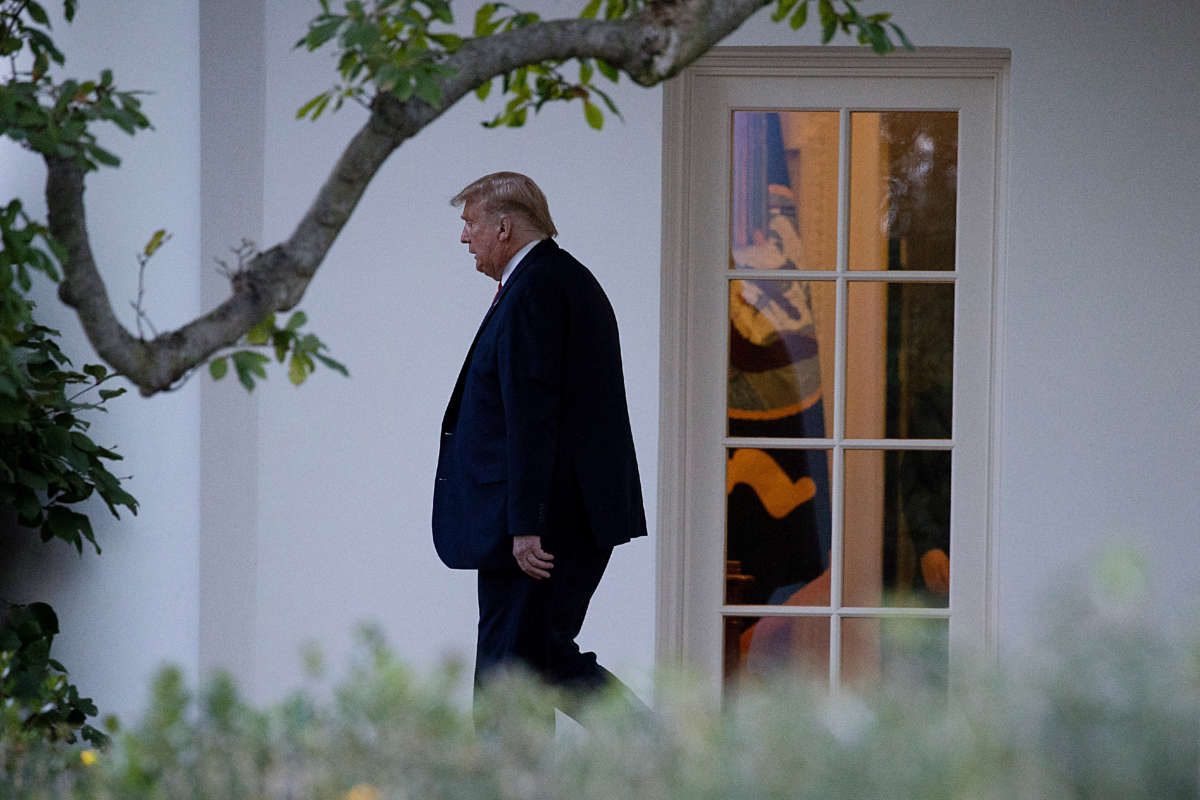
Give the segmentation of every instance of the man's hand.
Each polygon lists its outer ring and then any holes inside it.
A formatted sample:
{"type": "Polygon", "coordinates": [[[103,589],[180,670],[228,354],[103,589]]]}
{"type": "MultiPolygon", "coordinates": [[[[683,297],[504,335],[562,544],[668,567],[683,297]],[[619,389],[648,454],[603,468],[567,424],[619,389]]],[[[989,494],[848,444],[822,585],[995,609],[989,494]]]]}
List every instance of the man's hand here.
{"type": "Polygon", "coordinates": [[[532,578],[540,579],[549,578],[554,556],[542,550],[540,536],[534,535],[513,536],[513,555],[520,569],[532,578]]]}

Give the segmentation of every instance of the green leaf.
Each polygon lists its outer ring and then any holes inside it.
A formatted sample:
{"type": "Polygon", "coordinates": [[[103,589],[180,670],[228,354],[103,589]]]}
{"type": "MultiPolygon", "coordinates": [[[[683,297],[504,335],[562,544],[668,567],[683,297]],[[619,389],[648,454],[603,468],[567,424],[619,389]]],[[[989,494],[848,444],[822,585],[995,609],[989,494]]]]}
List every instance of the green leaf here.
{"type": "Polygon", "coordinates": [[[488,36],[493,32],[499,23],[492,23],[491,18],[497,9],[497,4],[489,2],[482,5],[476,12],[474,24],[474,35],[477,37],[488,36]]]}
{"type": "Polygon", "coordinates": [[[42,530],[44,536],[47,532],[53,537],[62,539],[75,545],[77,550],[81,552],[82,548],[81,534],[94,544],[94,537],[90,522],[87,516],[60,505],[54,505],[49,509],[42,530]]]}
{"type": "Polygon", "coordinates": [[[433,17],[444,23],[449,24],[453,24],[453,15],[451,10],[450,3],[445,0],[424,0],[425,5],[431,10],[433,17]]]}
{"type": "Polygon", "coordinates": [[[126,393],[127,389],[123,387],[115,389],[100,389],[99,394],[103,402],[113,398],[117,397],[126,393]]]}
{"type": "Polygon", "coordinates": [[[804,26],[807,20],[808,8],[808,0],[803,0],[797,8],[792,16],[789,20],[789,25],[793,30],[797,30],[804,26]]]}
{"type": "Polygon", "coordinates": [[[107,369],[104,365],[96,364],[88,364],[83,367],[83,372],[90,376],[98,383],[104,380],[108,375],[107,369]]]}
{"type": "Polygon", "coordinates": [[[246,340],[249,344],[259,346],[267,344],[270,340],[275,323],[275,314],[271,313],[258,322],[246,335],[246,340]]]}
{"type": "Polygon", "coordinates": [[[347,18],[340,16],[336,16],[322,22],[311,25],[306,35],[296,43],[296,47],[304,46],[311,51],[320,47],[336,35],[338,29],[347,18]]]}
{"type": "Polygon", "coordinates": [[[601,4],[601,0],[590,0],[581,12],[579,17],[586,19],[594,19],[597,15],[601,4]]]}
{"type": "Polygon", "coordinates": [[[285,327],[285,330],[290,331],[294,331],[307,323],[307,317],[304,311],[296,311],[290,317],[285,327]]]}
{"type": "Polygon", "coordinates": [[[380,28],[375,24],[367,22],[355,22],[342,35],[341,40],[343,47],[348,48],[356,47],[368,49],[380,39],[380,28]]]}
{"type": "Polygon", "coordinates": [[[597,130],[603,129],[603,113],[599,108],[588,100],[584,100],[584,109],[585,117],[589,126],[597,130]]]}
{"type": "Polygon", "coordinates": [[[42,6],[33,0],[27,0],[26,4],[26,8],[33,20],[42,25],[49,25],[49,19],[45,11],[42,6]]]}
{"type": "Polygon", "coordinates": [[[795,5],[798,0],[778,0],[777,8],[771,17],[772,21],[777,23],[785,19],[791,10],[795,5]]]}
{"type": "Polygon", "coordinates": [[[272,342],[275,352],[276,360],[281,363],[284,361],[288,350],[295,338],[295,334],[289,331],[283,330],[276,330],[272,336],[272,342]]]}
{"type": "Polygon", "coordinates": [[[59,95],[55,105],[56,112],[64,110],[76,94],[78,87],[78,82],[70,79],[68,79],[61,84],[58,88],[59,95]]]}
{"type": "Polygon", "coordinates": [[[220,357],[210,362],[209,367],[210,376],[215,380],[219,380],[227,374],[228,368],[228,362],[226,357],[220,357]]]}
{"type": "Polygon", "coordinates": [[[475,96],[481,101],[486,100],[490,93],[492,86],[492,82],[490,79],[475,89],[475,96]]]}
{"type": "Polygon", "coordinates": [[[94,144],[90,144],[87,149],[90,155],[97,161],[107,166],[116,167],[120,165],[120,159],[116,156],[100,147],[94,144]]]}
{"type": "Polygon", "coordinates": [[[231,357],[240,382],[250,391],[254,388],[254,376],[264,379],[268,376],[263,365],[270,360],[267,356],[250,351],[236,351],[231,357]]]}
{"type": "Polygon", "coordinates": [[[304,382],[308,375],[313,369],[312,361],[307,357],[299,353],[294,353],[290,359],[288,373],[289,379],[294,385],[298,386],[304,382]]]}
{"type": "Polygon", "coordinates": [[[329,102],[331,93],[330,91],[326,91],[312,98],[303,105],[296,113],[296,118],[301,119],[311,113],[314,122],[325,109],[329,102]]]}
{"type": "Polygon", "coordinates": [[[819,11],[822,27],[822,43],[826,44],[832,39],[836,31],[838,22],[838,17],[833,8],[831,0],[819,0],[819,11]]]}
{"type": "Polygon", "coordinates": [[[916,49],[904,32],[899,26],[893,23],[888,23],[888,26],[891,27],[901,42],[903,47],[907,50],[911,51],[916,49]]]}
{"type": "Polygon", "coordinates": [[[896,49],[881,26],[872,24],[865,28],[865,36],[873,51],[879,54],[886,54],[896,49]]]}
{"type": "Polygon", "coordinates": [[[441,104],[441,88],[439,84],[425,72],[416,72],[415,77],[416,84],[415,91],[417,96],[433,108],[438,108],[441,104]]]}
{"type": "Polygon", "coordinates": [[[608,94],[594,87],[591,90],[594,95],[599,96],[611,113],[619,119],[624,119],[617,107],[608,94]]]}
{"type": "Polygon", "coordinates": [[[166,229],[159,229],[154,232],[151,238],[147,243],[144,248],[143,254],[147,257],[152,256],[162,245],[168,237],[166,229]]]}
{"type": "Polygon", "coordinates": [[[313,356],[327,367],[341,373],[344,377],[349,377],[349,373],[346,367],[338,361],[318,353],[314,353],[313,356]]]}
{"type": "Polygon", "coordinates": [[[606,61],[601,59],[596,59],[596,66],[599,71],[612,82],[618,82],[619,78],[619,71],[617,68],[606,61]]]}
{"type": "Polygon", "coordinates": [[[448,53],[453,53],[460,49],[463,43],[462,37],[451,33],[430,33],[429,38],[435,41],[443,47],[448,53]]]}
{"type": "Polygon", "coordinates": [[[44,429],[42,437],[42,446],[47,454],[57,457],[66,457],[68,453],[73,452],[74,448],[70,436],[70,432],[66,429],[57,425],[53,425],[44,429]]]}
{"type": "Polygon", "coordinates": [[[75,431],[71,433],[71,439],[74,446],[78,449],[86,453],[94,453],[99,449],[92,440],[84,434],[75,431]]]}
{"type": "Polygon", "coordinates": [[[53,609],[49,604],[42,602],[33,602],[25,608],[37,623],[41,630],[43,636],[53,637],[60,632],[59,621],[53,609]]]}
{"type": "Polygon", "coordinates": [[[412,95],[414,90],[414,86],[410,76],[406,75],[404,79],[400,81],[392,91],[393,95],[400,101],[407,101],[412,95]]]}
{"type": "Polygon", "coordinates": [[[309,353],[314,352],[324,346],[316,335],[309,333],[299,340],[296,344],[294,348],[296,352],[305,353],[309,353]]]}

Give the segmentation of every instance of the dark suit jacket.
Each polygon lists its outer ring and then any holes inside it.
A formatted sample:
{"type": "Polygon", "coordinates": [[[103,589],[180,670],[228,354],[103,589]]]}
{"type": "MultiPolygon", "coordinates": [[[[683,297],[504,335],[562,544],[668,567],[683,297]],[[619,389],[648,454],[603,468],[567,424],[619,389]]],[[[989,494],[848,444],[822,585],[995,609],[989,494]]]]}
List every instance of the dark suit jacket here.
{"type": "Polygon", "coordinates": [[[601,547],[613,546],[646,533],[642,496],[626,401],[616,319],[608,299],[590,271],[549,239],[539,242],[518,265],[480,327],[456,383],[443,422],[432,519],[435,546],[442,561],[452,568],[479,569],[512,566],[511,536],[530,534],[542,535],[547,550],[564,536],[589,536],[601,547]]]}

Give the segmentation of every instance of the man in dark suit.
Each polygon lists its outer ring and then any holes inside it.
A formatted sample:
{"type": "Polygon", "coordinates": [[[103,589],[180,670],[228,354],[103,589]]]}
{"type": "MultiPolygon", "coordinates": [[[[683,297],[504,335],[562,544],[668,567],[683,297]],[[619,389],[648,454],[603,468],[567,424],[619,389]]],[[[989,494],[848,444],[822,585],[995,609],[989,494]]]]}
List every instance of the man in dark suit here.
{"type": "Polygon", "coordinates": [[[627,408],[616,319],[608,299],[590,271],[551,240],[556,233],[543,192],[526,175],[504,172],[485,176],[463,189],[451,202],[463,206],[461,240],[476,258],[476,269],[501,283],[467,355],[444,417],[434,497],[433,533],[436,550],[448,567],[478,570],[479,618],[475,677],[478,686],[497,668],[518,663],[554,685],[582,692],[622,684],[574,642],[614,546],[647,534],[641,490],[627,408]]]}

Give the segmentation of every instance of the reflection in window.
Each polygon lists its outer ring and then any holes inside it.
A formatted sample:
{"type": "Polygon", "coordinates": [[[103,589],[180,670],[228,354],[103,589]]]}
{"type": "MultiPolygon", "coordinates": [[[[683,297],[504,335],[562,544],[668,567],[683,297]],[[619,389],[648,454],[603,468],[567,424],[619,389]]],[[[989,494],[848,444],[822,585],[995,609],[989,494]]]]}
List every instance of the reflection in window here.
{"type": "Polygon", "coordinates": [[[847,328],[846,435],[855,438],[951,438],[953,373],[954,285],[949,283],[866,282],[849,285],[849,320],[847,328]]]}
{"type": "Polygon", "coordinates": [[[845,556],[844,605],[864,607],[947,607],[949,587],[951,452],[944,450],[881,451],[877,450],[850,450],[845,454],[845,480],[847,488],[847,505],[845,510],[844,549],[845,556]],[[852,487],[880,483],[884,486],[878,505],[868,508],[853,502],[852,487]]]}
{"type": "MultiPolygon", "coordinates": [[[[832,322],[833,284],[827,284],[814,293],[813,282],[792,280],[730,280],[729,289],[728,431],[731,436],[824,438],[826,430],[816,308],[832,322]]],[[[727,453],[727,558],[740,580],[729,583],[746,604],[783,603],[827,569],[830,550],[829,455],[826,451],[736,448],[727,453]]],[[[821,158],[831,155],[836,170],[837,112],[795,112],[791,113],[735,112],[733,125],[734,163],[731,233],[733,265],[739,269],[794,269],[807,263],[800,232],[802,211],[795,201],[781,117],[798,118],[829,134],[821,158]]],[[[836,182],[831,185],[836,203],[836,182]]]]}
{"type": "Polygon", "coordinates": [[[819,684],[828,682],[829,672],[830,619],[824,616],[750,617],[729,616],[724,619],[724,642],[723,675],[726,680],[749,676],[762,677],[784,670],[819,684]]]}
{"type": "Polygon", "coordinates": [[[916,111],[861,112],[851,113],[851,201],[849,267],[855,269],[953,270],[955,266],[958,138],[958,112],[916,111]]]}
{"type": "Polygon", "coordinates": [[[813,581],[828,570],[830,515],[828,500],[816,498],[821,484],[828,485],[827,469],[828,450],[731,448],[727,461],[727,604],[778,604],[829,605],[828,581],[814,585],[813,581]]]}
{"type": "Polygon", "coordinates": [[[759,112],[740,111],[733,114],[733,142],[731,246],[731,263],[736,269],[834,269],[836,261],[839,114],[835,111],[759,112]]]}
{"type": "MultiPolygon", "coordinates": [[[[733,436],[764,436],[822,438],[826,433],[822,386],[822,363],[815,314],[822,301],[830,305],[833,297],[832,286],[824,287],[822,282],[797,281],[733,280],[729,282],[730,341],[728,391],[729,434],[733,436]],[[814,296],[814,284],[820,287],[814,296]]],[[[823,308],[822,313],[832,316],[832,308],[823,308]]]]}

